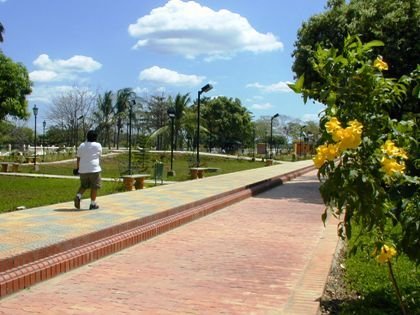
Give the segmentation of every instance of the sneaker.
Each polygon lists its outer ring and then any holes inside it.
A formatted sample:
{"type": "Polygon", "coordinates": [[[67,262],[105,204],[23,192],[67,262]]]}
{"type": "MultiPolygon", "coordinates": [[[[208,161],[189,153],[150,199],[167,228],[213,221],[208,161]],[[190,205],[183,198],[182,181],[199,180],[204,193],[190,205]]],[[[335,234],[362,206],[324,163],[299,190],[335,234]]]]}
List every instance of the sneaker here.
{"type": "Polygon", "coordinates": [[[80,199],[77,195],[74,199],[74,204],[75,208],[80,209],[80,199]]]}
{"type": "Polygon", "coordinates": [[[95,204],[90,204],[89,210],[94,210],[99,209],[99,205],[95,204]]]}

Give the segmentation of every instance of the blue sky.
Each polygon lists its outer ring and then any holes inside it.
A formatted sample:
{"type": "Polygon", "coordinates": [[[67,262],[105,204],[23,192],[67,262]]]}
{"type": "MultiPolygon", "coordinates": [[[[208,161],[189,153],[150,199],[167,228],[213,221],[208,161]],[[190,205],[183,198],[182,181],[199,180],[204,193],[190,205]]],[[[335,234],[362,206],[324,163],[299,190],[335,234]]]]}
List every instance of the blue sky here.
{"type": "Polygon", "coordinates": [[[206,96],[226,96],[240,99],[242,103],[256,118],[277,113],[306,121],[315,119],[324,106],[310,102],[305,105],[301,97],[293,93],[286,84],[293,81],[292,65],[293,61],[291,56],[298,28],[311,16],[324,11],[326,0],[223,0],[169,1],[141,0],[0,0],[0,21],[5,28],[4,40],[0,48],[10,58],[25,65],[34,84],[32,94],[28,97],[30,109],[35,103],[40,108],[39,115],[40,121],[44,119],[54,97],[74,86],[85,88],[101,93],[127,87],[133,88],[139,96],[162,95],[172,95],[188,93],[195,99],[199,88],[210,82],[214,87],[206,96]]]}

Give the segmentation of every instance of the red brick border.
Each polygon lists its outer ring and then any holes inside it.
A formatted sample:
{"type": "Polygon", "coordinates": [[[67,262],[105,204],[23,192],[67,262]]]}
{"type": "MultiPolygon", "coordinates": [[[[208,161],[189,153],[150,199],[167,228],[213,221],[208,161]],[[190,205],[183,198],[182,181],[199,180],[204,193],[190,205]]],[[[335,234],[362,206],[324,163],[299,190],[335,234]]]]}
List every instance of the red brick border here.
{"type": "Polygon", "coordinates": [[[310,166],[249,185],[195,202],[177,207],[143,218],[108,228],[43,248],[21,254],[17,256],[0,260],[0,298],[55,276],[131,246],[209,214],[227,206],[281,184],[314,169],[310,166]]]}

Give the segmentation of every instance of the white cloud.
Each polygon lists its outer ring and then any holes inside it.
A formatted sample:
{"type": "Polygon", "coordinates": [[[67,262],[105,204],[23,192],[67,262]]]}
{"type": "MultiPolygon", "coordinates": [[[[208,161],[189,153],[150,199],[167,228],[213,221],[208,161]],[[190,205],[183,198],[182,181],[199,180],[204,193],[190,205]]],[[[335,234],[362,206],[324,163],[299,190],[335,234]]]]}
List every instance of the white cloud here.
{"type": "Polygon", "coordinates": [[[215,11],[208,7],[202,6],[198,3],[193,1],[184,2],[180,0],[170,0],[164,6],[153,9],[150,14],[139,18],[136,23],[129,25],[128,31],[131,36],[139,39],[133,48],[149,47],[158,51],[179,54],[187,58],[194,58],[201,55],[205,55],[207,60],[218,59],[227,59],[239,52],[247,51],[256,53],[273,51],[283,49],[283,44],[271,33],[260,33],[251,26],[246,18],[227,10],[215,11]]]}
{"type": "Polygon", "coordinates": [[[47,70],[36,70],[38,71],[33,71],[29,74],[32,81],[39,82],[47,82],[52,81],[57,78],[58,74],[56,72],[47,70]]]}
{"type": "Polygon", "coordinates": [[[32,102],[36,102],[40,103],[51,104],[53,99],[58,96],[63,94],[74,89],[74,86],[68,85],[53,86],[39,85],[35,85],[33,88],[32,92],[28,97],[29,101],[32,102]]]}
{"type": "Polygon", "coordinates": [[[253,109],[260,110],[265,110],[273,108],[273,105],[270,103],[264,103],[262,104],[254,104],[251,106],[253,109]]]}
{"type": "Polygon", "coordinates": [[[287,84],[292,83],[290,82],[285,82],[279,81],[279,82],[272,84],[268,85],[264,85],[257,82],[249,84],[246,85],[247,88],[256,88],[264,92],[272,93],[275,92],[282,92],[287,93],[292,91],[287,84]]]}
{"type": "Polygon", "coordinates": [[[162,84],[173,85],[194,86],[200,84],[206,78],[202,76],[181,74],[175,71],[164,68],[161,68],[157,66],[154,66],[149,68],[142,70],[139,75],[139,79],[142,80],[156,82],[162,84]]]}
{"type": "Polygon", "coordinates": [[[99,70],[102,66],[101,64],[90,57],[86,56],[76,55],[66,60],[61,59],[53,60],[46,54],[41,54],[38,58],[33,61],[33,64],[41,70],[31,71],[30,76],[31,80],[38,82],[65,81],[73,81],[77,79],[78,75],[85,73],[90,73],[99,70]]]}

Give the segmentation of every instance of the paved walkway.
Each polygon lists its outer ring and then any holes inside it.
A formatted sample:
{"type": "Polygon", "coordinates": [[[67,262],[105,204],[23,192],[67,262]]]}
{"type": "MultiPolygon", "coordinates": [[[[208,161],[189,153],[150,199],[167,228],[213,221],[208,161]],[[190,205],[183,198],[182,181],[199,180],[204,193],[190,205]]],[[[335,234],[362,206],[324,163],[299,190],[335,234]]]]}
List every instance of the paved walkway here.
{"type": "MultiPolygon", "coordinates": [[[[277,175],[298,170],[313,163],[309,161],[301,161],[245,171],[210,177],[203,180],[188,181],[171,185],[163,185],[148,189],[121,193],[98,197],[97,201],[100,206],[99,211],[76,211],[72,202],[62,203],[8,213],[0,215],[0,229],[2,242],[0,244],[0,260],[8,257],[15,256],[22,253],[90,233],[162,212],[166,210],[195,202],[249,185],[256,182],[269,179],[277,175]]],[[[89,206],[89,199],[85,199],[81,201],[81,210],[87,210],[89,206]]]]}
{"type": "MultiPolygon", "coordinates": [[[[336,222],[329,222],[325,229],[320,220],[320,216],[324,208],[319,197],[317,180],[314,171],[292,181],[218,211],[212,214],[105,258],[4,298],[0,302],[0,314],[278,314],[316,314],[319,303],[315,300],[321,296],[336,244],[336,222]]],[[[114,198],[103,196],[99,201],[103,207],[98,211],[72,211],[69,203],[8,214],[0,222],[0,230],[7,232],[11,226],[17,227],[19,220],[22,233],[21,242],[15,242],[14,250],[2,248],[1,254],[26,250],[31,242],[25,235],[48,235],[66,239],[72,229],[74,235],[91,231],[122,220],[120,212],[124,213],[125,220],[132,219],[133,211],[137,210],[137,216],[143,215],[157,211],[195,199],[235,188],[251,182],[259,181],[308,165],[291,163],[286,165],[267,167],[258,172],[252,171],[241,172],[234,176],[224,175],[191,182],[120,194],[114,198]],[[117,204],[115,199],[131,199],[125,205],[117,204]],[[181,194],[181,190],[189,190],[188,197],[181,194]],[[171,198],[161,197],[167,193],[171,198]]],[[[41,246],[43,237],[39,236],[37,246],[41,246]]],[[[45,237],[44,245],[49,241],[45,237]]],[[[2,245],[10,242],[2,241],[2,245]]]]}

